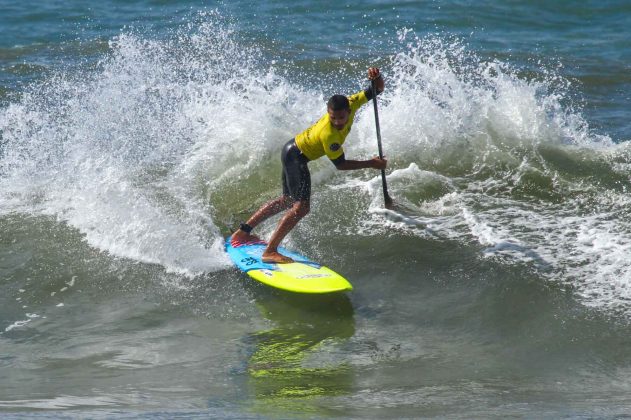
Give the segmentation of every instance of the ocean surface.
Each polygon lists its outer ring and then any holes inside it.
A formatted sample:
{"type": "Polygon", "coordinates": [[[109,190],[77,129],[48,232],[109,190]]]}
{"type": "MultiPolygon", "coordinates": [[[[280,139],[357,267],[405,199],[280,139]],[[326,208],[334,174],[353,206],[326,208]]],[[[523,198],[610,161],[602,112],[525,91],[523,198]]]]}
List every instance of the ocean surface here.
{"type": "MultiPolygon", "coordinates": [[[[64,1],[0,1],[0,418],[609,418],[631,414],[631,4],[627,1],[288,1],[64,1]],[[354,291],[338,296],[305,296],[281,293],[255,282],[232,266],[223,249],[223,238],[262,203],[280,194],[280,147],[323,115],[328,96],[365,89],[367,67],[381,67],[387,89],[379,98],[379,115],[393,210],[385,210],[378,171],[338,171],[324,158],[310,164],[313,182],[312,210],[283,244],[324,263],[352,281],[354,291]]],[[[347,158],[368,159],[377,153],[373,108],[364,106],[345,145],[347,158]]],[[[278,218],[257,227],[258,235],[270,237],[278,218]]]]}

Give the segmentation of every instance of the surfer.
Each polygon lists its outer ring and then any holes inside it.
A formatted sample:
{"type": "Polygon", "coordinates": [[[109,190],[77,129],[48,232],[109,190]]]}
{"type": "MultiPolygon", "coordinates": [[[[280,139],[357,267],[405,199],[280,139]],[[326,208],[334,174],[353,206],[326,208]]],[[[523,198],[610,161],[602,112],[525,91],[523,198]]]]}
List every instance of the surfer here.
{"type": "MultiPolygon", "coordinates": [[[[266,203],[249,218],[246,223],[241,223],[240,227],[231,237],[232,243],[244,243],[260,240],[250,232],[262,222],[284,210],[288,210],[282,218],[270,239],[262,257],[263,262],[272,263],[290,263],[292,259],[279,253],[277,249],[283,239],[310,210],[311,179],[307,163],[326,155],[338,170],[353,170],[366,168],[385,169],[388,160],[375,157],[369,160],[347,160],[342,145],[350,131],[357,110],[374,97],[371,87],[350,96],[334,95],[327,101],[327,113],[314,124],[285,144],[281,152],[283,192],[281,196],[266,203]]],[[[378,68],[370,67],[368,71],[368,79],[375,82],[377,95],[384,90],[384,82],[378,68]]]]}

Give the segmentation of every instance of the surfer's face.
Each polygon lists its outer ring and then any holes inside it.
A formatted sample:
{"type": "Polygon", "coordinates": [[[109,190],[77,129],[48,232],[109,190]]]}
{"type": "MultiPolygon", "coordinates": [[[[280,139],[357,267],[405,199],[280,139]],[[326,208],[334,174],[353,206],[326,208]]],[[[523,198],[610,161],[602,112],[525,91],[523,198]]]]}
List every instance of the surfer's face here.
{"type": "Polygon", "coordinates": [[[350,114],[350,110],[339,110],[335,111],[329,108],[328,112],[331,124],[338,130],[342,130],[344,126],[345,126],[349,119],[350,114]]]}

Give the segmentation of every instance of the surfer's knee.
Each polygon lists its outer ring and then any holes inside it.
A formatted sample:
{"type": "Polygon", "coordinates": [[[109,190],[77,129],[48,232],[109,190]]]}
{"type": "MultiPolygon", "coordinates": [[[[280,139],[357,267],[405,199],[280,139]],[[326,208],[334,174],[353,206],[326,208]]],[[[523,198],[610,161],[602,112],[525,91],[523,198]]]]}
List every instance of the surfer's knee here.
{"type": "Polygon", "coordinates": [[[282,195],[280,199],[280,205],[285,209],[292,207],[293,203],[294,205],[294,200],[288,195],[282,195]]]}
{"type": "Polygon", "coordinates": [[[307,215],[310,211],[310,204],[308,200],[301,200],[295,202],[293,208],[296,214],[296,216],[301,218],[307,215]]]}

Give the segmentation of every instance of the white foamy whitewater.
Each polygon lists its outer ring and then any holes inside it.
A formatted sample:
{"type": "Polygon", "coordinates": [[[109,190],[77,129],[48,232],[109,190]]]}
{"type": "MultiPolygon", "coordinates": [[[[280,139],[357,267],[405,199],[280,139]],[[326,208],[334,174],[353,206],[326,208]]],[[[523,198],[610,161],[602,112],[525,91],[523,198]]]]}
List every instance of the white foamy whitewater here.
{"type": "MultiPolygon", "coordinates": [[[[324,111],[325,93],[310,83],[294,83],[254,46],[246,45],[227,21],[212,13],[205,13],[195,22],[176,31],[163,41],[130,32],[111,40],[109,52],[96,63],[66,68],[24,90],[22,97],[0,111],[2,150],[0,157],[0,212],[52,216],[80,231],[91,246],[115,256],[163,266],[166,271],[194,275],[228,268],[222,237],[233,214],[250,210],[254,201],[279,193],[280,145],[318,119],[324,111]]],[[[506,264],[527,264],[550,281],[570,285],[587,305],[630,313],[631,262],[626,257],[631,246],[629,201],[631,150],[592,130],[571,98],[577,87],[541,66],[538,78],[526,79],[508,63],[482,60],[463,43],[436,38],[412,39],[406,30],[393,42],[393,53],[383,69],[388,87],[379,98],[382,135],[390,164],[388,179],[392,195],[404,210],[394,213],[381,210],[380,179],[367,172],[336,173],[328,162],[311,163],[318,200],[346,189],[360,189],[370,198],[356,216],[357,230],[368,235],[412,233],[428,240],[451,241],[479,248],[480,258],[495,258],[506,264]]],[[[350,158],[368,158],[376,153],[372,107],[362,108],[345,147],[350,158]]],[[[363,67],[357,77],[357,90],[362,88],[363,67]]]]}

